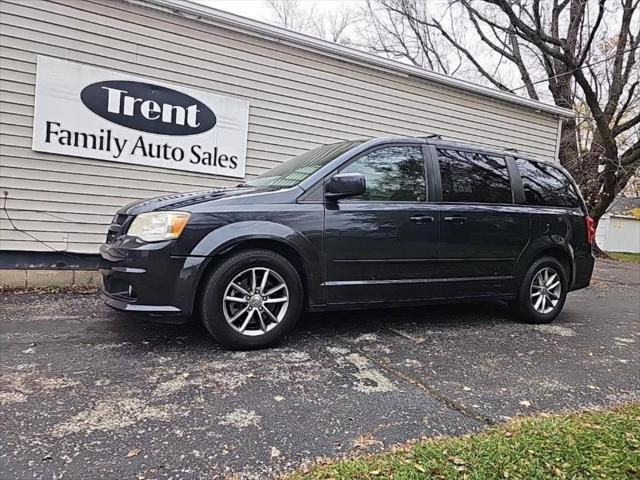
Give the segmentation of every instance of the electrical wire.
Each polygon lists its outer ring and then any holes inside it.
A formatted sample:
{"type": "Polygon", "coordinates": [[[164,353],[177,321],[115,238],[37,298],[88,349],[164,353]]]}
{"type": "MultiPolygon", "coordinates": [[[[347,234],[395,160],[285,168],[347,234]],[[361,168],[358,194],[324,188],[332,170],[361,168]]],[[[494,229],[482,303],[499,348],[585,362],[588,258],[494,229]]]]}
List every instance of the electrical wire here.
{"type": "Polygon", "coordinates": [[[54,252],[57,253],[74,258],[85,259],[86,257],[74,254],[70,252],[64,250],[60,250],[50,245],[46,242],[39,239],[35,236],[24,230],[17,227],[9,214],[7,207],[7,202],[8,196],[6,191],[2,198],[4,199],[3,206],[3,210],[7,219],[14,230],[25,235],[48,248],[54,252]]]}
{"type": "MultiPolygon", "coordinates": [[[[587,68],[593,66],[603,63],[616,57],[618,55],[617,53],[613,55],[592,63],[585,64],[565,72],[540,80],[531,83],[531,85],[534,85],[546,82],[572,73],[583,68],[587,68]]],[[[640,49],[640,46],[631,48],[622,52],[624,54],[640,49]]],[[[509,90],[512,92],[526,88],[528,86],[525,85],[518,87],[509,90]]]]}

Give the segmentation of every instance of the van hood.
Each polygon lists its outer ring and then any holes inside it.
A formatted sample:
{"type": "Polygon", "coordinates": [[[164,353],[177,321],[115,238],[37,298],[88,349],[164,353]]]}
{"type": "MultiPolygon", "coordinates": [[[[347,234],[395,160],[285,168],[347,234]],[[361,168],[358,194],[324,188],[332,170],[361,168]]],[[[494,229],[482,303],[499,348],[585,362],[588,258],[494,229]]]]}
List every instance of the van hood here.
{"type": "Polygon", "coordinates": [[[155,211],[180,210],[193,205],[201,203],[243,196],[248,194],[265,193],[270,191],[253,187],[242,187],[222,188],[217,188],[206,190],[191,192],[171,194],[151,198],[133,202],[124,206],[117,212],[118,214],[135,215],[155,211]]]}

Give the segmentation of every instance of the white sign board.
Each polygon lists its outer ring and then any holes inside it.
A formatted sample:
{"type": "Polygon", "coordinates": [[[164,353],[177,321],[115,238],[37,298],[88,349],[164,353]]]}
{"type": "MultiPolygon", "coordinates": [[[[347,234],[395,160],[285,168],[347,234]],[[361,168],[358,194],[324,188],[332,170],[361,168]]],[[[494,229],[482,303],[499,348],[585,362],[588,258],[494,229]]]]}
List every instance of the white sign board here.
{"type": "Polygon", "coordinates": [[[38,56],[34,123],[32,149],[38,151],[118,162],[241,178],[245,175],[246,153],[249,105],[247,101],[218,95],[203,91],[169,84],[67,61],[38,56]]]}

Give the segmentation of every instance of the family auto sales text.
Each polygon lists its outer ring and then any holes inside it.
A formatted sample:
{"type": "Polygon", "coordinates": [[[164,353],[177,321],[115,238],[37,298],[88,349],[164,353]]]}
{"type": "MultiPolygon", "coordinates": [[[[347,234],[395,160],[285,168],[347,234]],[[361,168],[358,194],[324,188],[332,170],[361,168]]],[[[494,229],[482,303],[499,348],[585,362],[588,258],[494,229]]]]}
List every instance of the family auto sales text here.
{"type": "Polygon", "coordinates": [[[191,163],[233,169],[237,168],[238,164],[236,155],[219,154],[217,145],[210,149],[197,144],[192,145],[188,152],[180,146],[173,146],[166,142],[162,143],[155,143],[146,139],[144,135],[139,135],[135,141],[113,135],[111,129],[100,129],[98,133],[75,132],[62,128],[59,122],[46,121],[46,130],[45,143],[56,143],[60,145],[93,150],[104,151],[111,153],[114,159],[118,159],[124,154],[156,159],[169,160],[177,162],[186,161],[191,163]]]}

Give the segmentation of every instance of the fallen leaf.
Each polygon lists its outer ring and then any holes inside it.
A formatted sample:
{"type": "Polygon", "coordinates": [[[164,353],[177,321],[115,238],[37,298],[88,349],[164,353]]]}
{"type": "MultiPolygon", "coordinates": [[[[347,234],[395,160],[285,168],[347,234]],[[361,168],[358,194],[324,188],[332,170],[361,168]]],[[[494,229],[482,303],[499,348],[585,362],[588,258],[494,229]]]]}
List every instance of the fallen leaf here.
{"type": "Polygon", "coordinates": [[[141,449],[140,448],[136,448],[131,450],[127,453],[126,458],[131,458],[137,456],[141,451],[141,449]]]}
{"type": "Polygon", "coordinates": [[[519,402],[519,404],[526,407],[530,407],[532,403],[527,400],[523,400],[519,402]]]}
{"type": "Polygon", "coordinates": [[[377,440],[374,436],[370,434],[365,434],[367,435],[362,435],[355,439],[353,443],[353,448],[360,449],[364,450],[374,446],[381,446],[383,445],[381,441],[377,440]]]}
{"type": "Polygon", "coordinates": [[[464,460],[458,457],[449,457],[449,460],[456,465],[465,465],[466,463],[464,460]]]}
{"type": "Polygon", "coordinates": [[[426,472],[425,468],[421,465],[416,463],[415,465],[414,463],[414,468],[422,473],[426,473],[426,472]]]}

